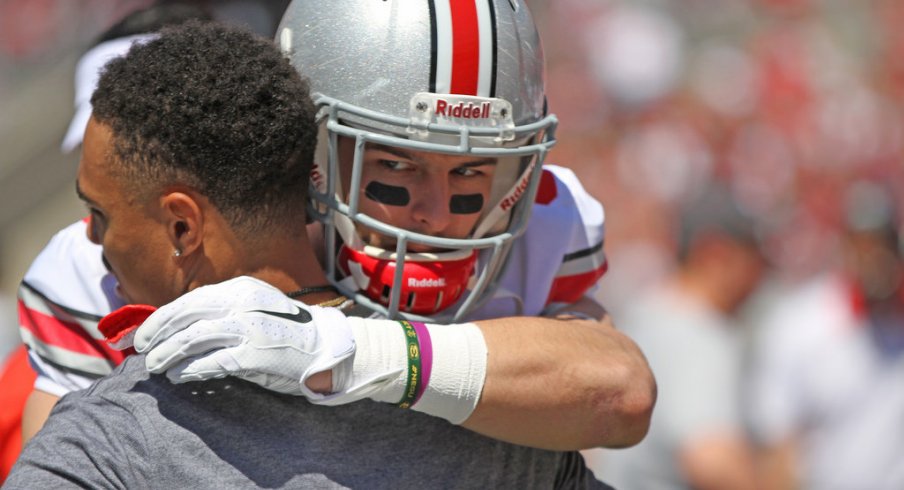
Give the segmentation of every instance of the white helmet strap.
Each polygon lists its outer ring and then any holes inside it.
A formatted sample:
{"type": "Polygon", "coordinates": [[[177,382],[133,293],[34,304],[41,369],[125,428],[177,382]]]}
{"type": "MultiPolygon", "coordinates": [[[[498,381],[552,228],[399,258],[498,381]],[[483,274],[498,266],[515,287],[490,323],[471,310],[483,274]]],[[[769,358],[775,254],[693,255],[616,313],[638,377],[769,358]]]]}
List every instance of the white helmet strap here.
{"type": "Polygon", "coordinates": [[[482,221],[473,234],[473,238],[481,238],[498,223],[502,220],[508,217],[511,210],[518,202],[530,184],[531,174],[536,165],[536,160],[533,160],[525,169],[510,189],[506,192],[495,206],[482,221]]]}

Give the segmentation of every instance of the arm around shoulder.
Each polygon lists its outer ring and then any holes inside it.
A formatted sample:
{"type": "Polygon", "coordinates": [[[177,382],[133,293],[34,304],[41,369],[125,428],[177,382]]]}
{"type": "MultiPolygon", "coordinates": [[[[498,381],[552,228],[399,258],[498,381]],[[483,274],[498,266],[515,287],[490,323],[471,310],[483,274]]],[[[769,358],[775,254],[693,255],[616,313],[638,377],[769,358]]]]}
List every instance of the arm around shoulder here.
{"type": "Polygon", "coordinates": [[[640,442],[647,433],[656,397],[655,379],[645,357],[634,342],[614,327],[610,318],[598,304],[586,298],[568,308],[570,313],[555,318],[537,317],[513,317],[476,322],[485,337],[488,353],[487,375],[480,400],[474,412],[462,425],[477,432],[514,443],[556,450],[571,450],[595,447],[627,447],[640,442]]]}

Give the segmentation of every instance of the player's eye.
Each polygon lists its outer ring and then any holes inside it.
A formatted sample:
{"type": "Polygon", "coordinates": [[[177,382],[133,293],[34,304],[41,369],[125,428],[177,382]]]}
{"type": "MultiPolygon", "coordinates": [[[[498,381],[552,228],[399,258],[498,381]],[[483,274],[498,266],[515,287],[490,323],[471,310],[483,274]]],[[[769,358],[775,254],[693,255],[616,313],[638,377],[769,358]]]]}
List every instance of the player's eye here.
{"type": "Polygon", "coordinates": [[[382,159],[378,162],[385,168],[395,171],[403,171],[413,169],[413,164],[409,162],[396,160],[382,159]]]}
{"type": "Polygon", "coordinates": [[[459,167],[452,171],[453,174],[462,177],[481,177],[486,175],[490,175],[486,170],[493,168],[488,165],[467,165],[465,166],[459,167]]]}
{"type": "Polygon", "coordinates": [[[456,175],[464,177],[474,177],[479,176],[485,173],[475,167],[458,167],[453,171],[456,175]]]}

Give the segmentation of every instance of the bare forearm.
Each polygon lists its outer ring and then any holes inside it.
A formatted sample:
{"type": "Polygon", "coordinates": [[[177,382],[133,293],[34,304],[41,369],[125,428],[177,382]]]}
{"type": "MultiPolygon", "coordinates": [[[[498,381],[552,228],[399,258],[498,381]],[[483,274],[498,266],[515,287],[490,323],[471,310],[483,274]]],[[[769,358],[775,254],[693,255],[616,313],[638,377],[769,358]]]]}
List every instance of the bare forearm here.
{"type": "Polygon", "coordinates": [[[600,322],[585,320],[566,320],[530,317],[477,321],[486,340],[488,353],[487,375],[480,402],[463,426],[488,436],[524,445],[563,450],[597,447],[624,447],[638,443],[647,432],[656,394],[655,381],[646,360],[633,341],[614,329],[607,316],[600,322]]]}
{"type": "MultiPolygon", "coordinates": [[[[412,403],[412,408],[504,441],[549,449],[578,449],[601,446],[622,447],[638,443],[646,433],[655,397],[655,382],[644,357],[632,341],[614,329],[600,306],[590,300],[569,306],[569,319],[525,317],[490,320],[454,325],[438,325],[346,317],[341,311],[327,308],[314,309],[295,303],[285,305],[286,311],[305,309],[312,316],[307,324],[274,316],[249,305],[215,321],[176,323],[187,320],[178,313],[209,301],[204,295],[192,296],[193,292],[158,310],[138,329],[135,339],[156,339],[154,343],[135,343],[136,350],[146,353],[148,369],[182,381],[197,380],[199,373],[210,376],[255,374],[262,365],[253,363],[254,368],[242,368],[241,362],[259,359],[258,351],[268,349],[268,377],[253,376],[251,381],[276,380],[280,383],[263,382],[263,387],[308,397],[311,402],[327,405],[349,403],[365,397],[385,403],[412,403]],[[216,346],[209,341],[209,333],[219,327],[246,340],[235,346],[227,345],[234,369],[215,371],[224,365],[208,357],[216,346]],[[283,333],[286,323],[312,333],[309,338],[324,342],[319,347],[287,348],[283,333]],[[185,363],[185,352],[199,338],[208,352],[185,363]],[[318,375],[308,376],[307,369],[313,364],[334,366],[318,375]],[[429,376],[420,364],[429,361],[429,376]],[[312,351],[325,358],[310,358],[312,351]],[[179,332],[161,336],[160,331],[179,332]],[[273,347],[280,347],[278,358],[273,347]]],[[[287,301],[281,292],[247,278],[239,278],[213,287],[246,288],[287,301]]],[[[205,295],[221,294],[215,289],[198,288],[205,295]]]]}

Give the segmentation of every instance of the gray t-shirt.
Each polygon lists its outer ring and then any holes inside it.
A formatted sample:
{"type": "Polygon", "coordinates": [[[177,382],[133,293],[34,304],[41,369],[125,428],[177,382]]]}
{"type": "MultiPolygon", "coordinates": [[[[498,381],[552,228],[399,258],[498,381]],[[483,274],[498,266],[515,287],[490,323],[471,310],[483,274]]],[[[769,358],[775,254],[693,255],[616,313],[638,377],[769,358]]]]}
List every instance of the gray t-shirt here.
{"type": "Polygon", "coordinates": [[[301,398],[274,393],[236,378],[174,385],[163,376],[146,373],[143,355],[128,358],[119,368],[87,389],[64,396],[54,409],[44,428],[26,446],[4,488],[261,488],[607,488],[595,479],[577,452],[552,452],[503,443],[418,412],[366,400],[339,407],[318,407],[301,398]]]}

